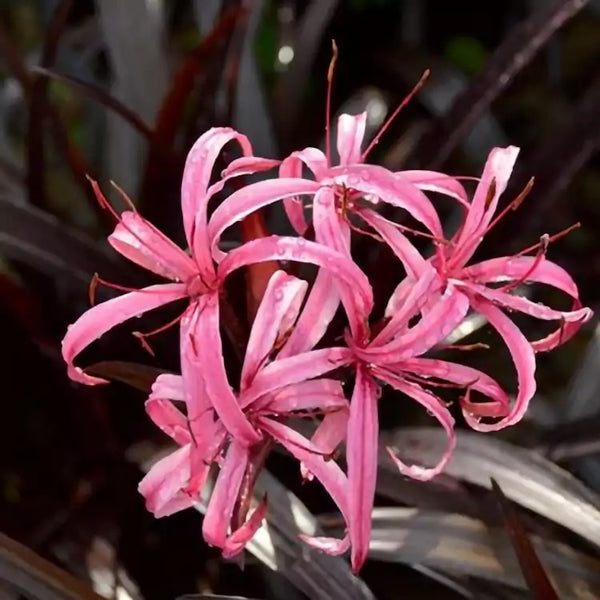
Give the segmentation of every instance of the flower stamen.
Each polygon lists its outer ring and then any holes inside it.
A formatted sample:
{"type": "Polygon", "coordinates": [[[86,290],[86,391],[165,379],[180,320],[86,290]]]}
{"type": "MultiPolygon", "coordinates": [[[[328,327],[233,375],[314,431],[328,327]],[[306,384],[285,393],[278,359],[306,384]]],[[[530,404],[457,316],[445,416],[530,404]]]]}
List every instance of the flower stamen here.
{"type": "Polygon", "coordinates": [[[134,288],[113,283],[103,279],[97,274],[99,273],[94,273],[89,285],[88,292],[89,301],[91,306],[94,306],[96,301],[96,292],[99,285],[103,285],[106,287],[120,291],[127,292],[142,292],[138,288],[134,288]]]}
{"type": "Polygon", "coordinates": [[[368,155],[371,151],[379,142],[382,136],[400,112],[413,98],[421,89],[429,77],[431,73],[429,69],[426,69],[421,76],[419,80],[412,89],[399,104],[381,127],[366,149],[361,156],[361,161],[365,161],[368,155]]]}

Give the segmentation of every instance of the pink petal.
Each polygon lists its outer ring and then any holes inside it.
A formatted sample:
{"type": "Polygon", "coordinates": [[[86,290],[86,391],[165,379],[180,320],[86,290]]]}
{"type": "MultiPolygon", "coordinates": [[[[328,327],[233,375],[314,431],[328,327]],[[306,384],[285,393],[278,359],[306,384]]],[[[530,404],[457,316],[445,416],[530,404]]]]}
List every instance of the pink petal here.
{"type": "Polygon", "coordinates": [[[340,299],[336,283],[329,273],[323,269],[319,269],[316,277],[303,309],[287,341],[278,354],[279,359],[310,350],[321,340],[339,307],[340,299]]]}
{"type": "Polygon", "coordinates": [[[242,220],[253,212],[287,197],[308,194],[313,195],[319,188],[319,184],[310,180],[293,178],[264,180],[263,181],[247,185],[232,194],[218,206],[211,217],[208,229],[208,237],[212,248],[217,245],[223,232],[231,225],[242,220]]]}
{"type": "Polygon", "coordinates": [[[192,507],[197,500],[189,495],[182,491],[189,479],[189,444],[171,453],[153,465],[151,469],[138,485],[138,490],[145,498],[147,510],[157,518],[168,516],[182,510],[192,507]]]}
{"type": "Polygon", "coordinates": [[[248,406],[257,399],[282,387],[318,377],[335,369],[347,364],[352,360],[353,354],[348,348],[328,348],[315,350],[272,362],[260,370],[255,377],[250,387],[245,390],[241,399],[243,408],[248,406]]]}
{"type": "Polygon", "coordinates": [[[417,465],[407,465],[396,456],[391,448],[387,448],[388,453],[402,474],[421,481],[428,481],[443,471],[451,457],[456,444],[454,429],[454,420],[448,410],[439,398],[415,384],[403,380],[401,376],[395,375],[386,369],[377,369],[374,373],[376,377],[387,383],[399,391],[414,399],[426,409],[443,427],[448,437],[448,442],[445,452],[436,466],[432,467],[425,467],[417,465]]]}
{"type": "Polygon", "coordinates": [[[208,397],[224,426],[238,443],[245,446],[250,446],[261,440],[260,433],[256,431],[244,414],[229,384],[226,373],[219,327],[219,306],[217,294],[205,295],[205,305],[198,317],[197,326],[193,336],[196,353],[195,362],[202,371],[208,397]]]}
{"type": "Polygon", "coordinates": [[[186,418],[183,413],[176,408],[170,400],[151,397],[145,404],[146,411],[154,423],[165,433],[182,446],[192,441],[186,418]]]}
{"type": "Polygon", "coordinates": [[[198,364],[196,354],[196,343],[202,339],[202,317],[207,301],[208,295],[203,295],[198,298],[185,313],[181,321],[180,332],[180,356],[182,375],[182,392],[186,403],[187,413],[193,431],[200,431],[212,424],[213,418],[212,405],[207,393],[203,366],[198,364]]]}
{"type": "Polygon", "coordinates": [[[361,149],[365,134],[367,114],[365,111],[357,115],[342,114],[338,119],[337,126],[337,147],[340,158],[340,165],[345,166],[350,164],[361,163],[361,149]]]}
{"type": "Polygon", "coordinates": [[[435,303],[430,311],[415,325],[385,345],[355,351],[358,356],[369,362],[377,364],[391,364],[420,355],[426,352],[445,338],[461,323],[469,308],[469,301],[464,295],[449,285],[439,301],[435,303]]]}
{"type": "Polygon", "coordinates": [[[234,177],[249,175],[266,171],[279,166],[281,161],[251,156],[245,156],[234,160],[222,171],[221,176],[222,179],[228,179],[234,177]]]}
{"type": "MultiPolygon", "coordinates": [[[[294,152],[288,157],[282,161],[279,171],[279,177],[286,178],[302,178],[304,166],[308,167],[316,179],[320,179],[321,175],[327,170],[328,166],[326,156],[318,149],[310,147],[300,151],[294,152]]],[[[296,197],[292,198],[287,198],[283,200],[284,209],[292,227],[301,236],[305,234],[308,228],[308,224],[305,217],[303,204],[301,198],[296,197]]]]}
{"type": "MultiPolygon", "coordinates": [[[[341,218],[337,211],[334,191],[329,188],[321,188],[314,197],[313,220],[316,241],[345,255],[351,260],[350,251],[350,229],[345,220],[341,218]]],[[[367,319],[369,315],[357,311],[353,300],[354,290],[346,286],[343,282],[334,280],[330,293],[341,298],[342,302],[348,313],[348,318],[351,330],[355,339],[366,339],[368,335],[367,319]]],[[[314,318],[323,318],[320,314],[314,318]]]]}
{"type": "Polygon", "coordinates": [[[402,263],[408,277],[416,279],[422,274],[429,264],[405,235],[401,233],[397,227],[392,223],[371,209],[359,209],[358,213],[363,220],[377,232],[402,263]]]}
{"type": "Polygon", "coordinates": [[[406,329],[411,318],[417,315],[430,299],[432,294],[438,291],[441,283],[434,268],[428,262],[421,277],[408,288],[408,292],[402,304],[394,314],[386,325],[372,341],[369,347],[373,348],[381,346],[390,342],[397,336],[402,334],[406,329]]]}
{"type": "Polygon", "coordinates": [[[475,403],[467,399],[463,399],[461,403],[464,410],[481,413],[485,413],[489,416],[502,416],[508,413],[509,397],[496,380],[479,370],[459,364],[436,359],[424,358],[414,358],[405,360],[400,364],[388,367],[392,371],[397,372],[397,369],[426,378],[432,377],[439,380],[451,382],[462,386],[466,386],[492,400],[484,403],[479,402],[475,403]]]}
{"type": "Polygon", "coordinates": [[[304,211],[304,205],[301,198],[297,197],[291,198],[283,198],[283,204],[284,210],[292,227],[297,234],[301,236],[304,236],[309,227],[304,211]]]}
{"type": "Polygon", "coordinates": [[[348,305],[344,306],[350,318],[356,319],[355,327],[365,326],[363,322],[371,312],[373,304],[372,290],[368,279],[358,266],[342,254],[320,244],[297,238],[282,236],[270,236],[250,241],[229,252],[219,266],[219,277],[224,278],[236,269],[248,264],[272,260],[288,260],[311,263],[324,268],[332,275],[347,284],[349,288],[354,290],[353,298],[344,298],[348,305]]]}
{"type": "MultiPolygon", "coordinates": [[[[333,455],[337,447],[343,442],[346,437],[349,417],[349,409],[347,405],[344,409],[326,413],[311,438],[311,443],[320,450],[324,456],[333,455]]],[[[312,480],[314,476],[306,465],[301,464],[301,472],[303,479],[312,480]]]]}
{"type": "Polygon", "coordinates": [[[180,375],[168,374],[160,374],[152,385],[150,398],[166,398],[177,401],[184,401],[184,386],[183,379],[180,375]]]}
{"type": "MultiPolygon", "coordinates": [[[[338,464],[332,460],[325,460],[318,448],[312,445],[310,441],[290,428],[274,420],[261,417],[260,424],[262,429],[285,447],[294,457],[308,468],[320,482],[336,504],[348,523],[348,480],[338,464]]],[[[303,534],[299,536],[308,544],[330,554],[341,554],[347,550],[349,543],[347,536],[342,540],[320,537],[313,537],[303,534]]]]}
{"type": "Polygon", "coordinates": [[[481,285],[471,283],[467,281],[452,280],[455,286],[469,291],[467,292],[483,298],[497,305],[511,310],[518,311],[541,320],[559,320],[567,322],[584,322],[590,318],[592,314],[590,310],[586,308],[573,311],[560,311],[552,309],[540,303],[534,302],[524,297],[494,289],[481,285]]]}
{"type": "Polygon", "coordinates": [[[311,411],[315,410],[330,411],[336,411],[347,407],[348,402],[344,394],[342,385],[339,381],[331,379],[316,379],[297,383],[286,386],[271,396],[265,404],[260,403],[261,409],[276,414],[283,414],[298,411],[311,411]]]}
{"type": "Polygon", "coordinates": [[[349,486],[349,531],[352,548],[351,559],[353,573],[357,573],[366,560],[368,554],[371,526],[371,517],[374,499],[377,469],[378,425],[378,407],[379,387],[373,379],[362,367],[358,367],[350,408],[347,437],[347,451],[346,455],[349,486]]]}
{"type": "Polygon", "coordinates": [[[315,179],[319,180],[326,172],[328,168],[327,159],[321,150],[313,147],[308,147],[300,151],[293,152],[290,156],[283,160],[280,166],[279,175],[280,178],[303,178],[303,170],[305,166],[311,171],[315,179]]]}
{"type": "Polygon", "coordinates": [[[230,526],[234,508],[237,501],[248,463],[248,449],[232,441],[228,450],[209,501],[202,528],[204,538],[209,545],[225,548],[228,530],[230,526]]]}
{"type": "Polygon", "coordinates": [[[534,351],[529,343],[517,326],[500,310],[485,300],[472,298],[471,304],[474,309],[488,320],[490,324],[502,337],[508,348],[517,371],[518,389],[516,400],[508,415],[496,423],[480,423],[478,418],[465,412],[465,418],[471,427],[479,431],[497,431],[520,421],[528,408],[529,402],[535,393],[536,389],[535,371],[536,367],[534,351]]]}
{"type": "Polygon", "coordinates": [[[347,223],[337,211],[335,194],[332,188],[323,187],[316,192],[313,202],[313,224],[315,232],[315,238],[317,242],[325,245],[343,254],[350,256],[350,229],[347,223]]]}
{"type": "Polygon", "coordinates": [[[197,267],[192,259],[172,241],[136,212],[127,211],[121,214],[121,219],[108,239],[112,247],[121,254],[136,264],[148,270],[176,282],[185,281],[197,274],[197,267]]]}
{"type": "MultiPolygon", "coordinates": [[[[485,261],[467,268],[463,270],[463,277],[481,283],[523,280],[525,276],[525,281],[545,284],[556,288],[571,296],[573,300],[572,311],[579,311],[582,306],[579,300],[579,293],[575,283],[566,271],[554,263],[545,259],[539,262],[532,272],[532,266],[537,259],[532,256],[522,256],[518,257],[506,257],[485,261]]],[[[532,342],[535,351],[548,351],[569,340],[592,315],[590,309],[583,309],[581,320],[564,324],[559,329],[542,339],[532,342]]]]}
{"type": "Polygon", "coordinates": [[[395,174],[379,166],[365,164],[360,166],[336,167],[330,170],[328,177],[321,182],[323,186],[328,185],[342,185],[367,195],[373,195],[392,205],[406,210],[417,220],[426,226],[429,231],[439,238],[443,238],[442,227],[437,213],[431,202],[423,192],[399,174],[395,174]]]}
{"type": "Polygon", "coordinates": [[[208,191],[214,165],[224,146],[232,140],[236,140],[242,149],[244,156],[252,156],[252,147],[247,137],[230,128],[212,128],[202,135],[195,143],[188,154],[186,161],[182,180],[181,203],[185,235],[194,258],[202,272],[210,273],[212,269],[212,262],[207,235],[207,205],[210,198],[208,191]]]}
{"type": "Polygon", "coordinates": [[[307,282],[289,275],[282,271],[276,271],[271,277],[256,315],[248,341],[241,377],[240,389],[244,390],[248,387],[262,364],[268,359],[275,346],[277,340],[292,328],[299,312],[308,286],[307,282]]]}
{"type": "Polygon", "coordinates": [[[115,326],[131,318],[186,296],[185,284],[165,284],[151,286],[138,291],[125,294],[92,307],[82,314],[78,320],[67,328],[67,332],[62,342],[62,355],[67,365],[69,377],[75,381],[90,385],[109,382],[104,379],[95,377],[85,374],[82,369],[73,365],[75,357],[90,344],[115,326]]]}
{"type": "Polygon", "coordinates": [[[350,546],[350,541],[347,533],[341,540],[339,539],[322,536],[311,536],[304,534],[299,534],[299,538],[309,546],[324,553],[335,556],[340,555],[346,552],[350,546]]]}
{"type": "Polygon", "coordinates": [[[386,305],[384,313],[385,318],[390,319],[399,311],[403,309],[406,299],[411,293],[416,280],[407,276],[398,284],[392,293],[386,305]]]}
{"type": "Polygon", "coordinates": [[[494,148],[489,155],[462,228],[456,237],[454,245],[454,253],[450,260],[451,266],[455,268],[464,266],[473,255],[482,240],[484,233],[496,210],[499,197],[505,190],[519,152],[519,148],[512,146],[504,148],[494,148]],[[493,181],[495,190],[492,198],[487,198],[493,181]]]}
{"type": "Polygon", "coordinates": [[[236,555],[241,551],[254,535],[261,525],[266,516],[267,506],[267,502],[266,497],[261,500],[259,504],[246,521],[234,532],[227,538],[223,552],[223,558],[230,558],[236,555]]]}
{"type": "Polygon", "coordinates": [[[579,297],[577,286],[569,274],[562,268],[556,264],[544,258],[540,260],[534,256],[516,256],[514,257],[503,257],[484,261],[465,268],[461,272],[461,279],[466,279],[478,283],[507,282],[521,280],[526,276],[525,281],[545,284],[554,287],[575,298],[579,297]],[[536,268],[532,270],[532,266],[538,261],[536,268]]]}
{"type": "Polygon", "coordinates": [[[464,187],[457,178],[436,171],[420,170],[405,170],[398,173],[405,179],[409,181],[421,190],[439,193],[453,198],[468,209],[469,207],[468,196],[464,187]]]}

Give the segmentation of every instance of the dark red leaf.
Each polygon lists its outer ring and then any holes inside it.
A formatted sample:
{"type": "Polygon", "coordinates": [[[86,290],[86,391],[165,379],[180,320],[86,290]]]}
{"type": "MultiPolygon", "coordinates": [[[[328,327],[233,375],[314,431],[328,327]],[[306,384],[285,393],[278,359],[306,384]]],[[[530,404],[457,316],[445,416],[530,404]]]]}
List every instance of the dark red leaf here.
{"type": "Polygon", "coordinates": [[[508,86],[519,72],[523,70],[556,32],[585,6],[590,0],[557,0],[553,3],[542,3],[539,9],[528,18],[520,23],[496,50],[481,72],[462,93],[458,95],[444,117],[436,122],[427,134],[423,136],[414,154],[421,164],[431,168],[439,167],[470,131],[473,125],[491,104],[508,86]]]}
{"type": "MultiPolygon", "coordinates": [[[[47,207],[45,183],[44,121],[47,110],[47,82],[45,78],[35,77],[29,98],[29,112],[27,142],[27,188],[29,201],[35,206],[47,207]]],[[[42,67],[51,67],[55,60],[61,35],[64,30],[72,4],[72,0],[61,0],[56,7],[44,39],[40,62],[42,67]]]]}
{"type": "Polygon", "coordinates": [[[142,364],[124,361],[102,361],[85,368],[85,372],[91,375],[127,384],[145,393],[149,393],[154,382],[159,375],[168,372],[152,366],[142,364]]]}
{"type": "Polygon", "coordinates": [[[560,600],[543,566],[540,561],[516,510],[503,493],[498,483],[492,477],[491,482],[492,488],[502,512],[508,534],[518,559],[524,578],[535,600],[560,600]]]}
{"type": "Polygon", "coordinates": [[[5,535],[0,533],[0,570],[3,582],[9,583],[10,587],[31,600],[103,600],[101,596],[97,595],[89,586],[78,580],[70,574],[38,555],[30,549],[5,535]]]}
{"type": "MultiPolygon", "coordinates": [[[[170,200],[178,193],[183,167],[183,159],[175,157],[174,152],[171,160],[164,161],[164,149],[173,150],[176,137],[183,123],[186,105],[196,87],[196,81],[202,70],[207,68],[213,59],[227,44],[239,18],[245,11],[238,8],[225,13],[213,30],[187,57],[179,69],[157,115],[155,126],[155,133],[146,165],[141,187],[140,196],[144,204],[147,217],[159,225],[169,235],[174,234],[175,226],[173,219],[170,200]]],[[[207,94],[205,90],[201,95],[204,102],[207,94]]]]}
{"type": "Polygon", "coordinates": [[[97,101],[121,117],[142,135],[151,142],[154,134],[152,128],[145,123],[141,117],[99,86],[76,77],[61,73],[42,67],[33,67],[32,71],[47,78],[50,78],[70,84],[79,88],[89,97],[97,101]]]}

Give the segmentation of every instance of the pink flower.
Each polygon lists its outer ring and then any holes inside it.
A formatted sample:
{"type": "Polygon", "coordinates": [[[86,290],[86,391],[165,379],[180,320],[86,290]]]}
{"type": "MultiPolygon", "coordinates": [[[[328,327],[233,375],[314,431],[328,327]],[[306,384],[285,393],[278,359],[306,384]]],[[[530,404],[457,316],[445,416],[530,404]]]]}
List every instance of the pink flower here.
{"type": "MultiPolygon", "coordinates": [[[[278,178],[246,186],[234,193],[216,209],[209,227],[209,236],[216,245],[223,232],[230,226],[258,209],[282,200],[289,218],[298,233],[302,236],[308,228],[301,197],[312,197],[312,215],[316,241],[344,253],[349,257],[350,231],[349,215],[362,216],[363,207],[382,201],[406,210],[439,240],[443,238],[441,223],[434,207],[422,190],[436,191],[451,196],[464,203],[467,197],[463,187],[455,178],[434,171],[404,171],[395,173],[376,165],[365,164],[364,160],[370,148],[379,138],[387,123],[367,150],[360,154],[365,131],[366,112],[356,116],[341,115],[338,121],[337,145],[340,158],[340,166],[331,166],[331,158],[316,148],[309,148],[293,153],[281,162],[278,178]],[[315,179],[302,178],[303,167],[307,167],[315,179]],[[369,201],[360,201],[365,196],[369,201]]],[[[308,310],[301,316],[288,347],[289,351],[299,352],[313,346],[320,340],[344,296],[328,271],[320,271],[307,301],[308,310]],[[320,318],[313,318],[314,312],[318,307],[320,318]]]]}
{"type": "MultiPolygon", "coordinates": [[[[190,414],[190,396],[185,394],[186,387],[209,378],[197,374],[204,371],[202,355],[198,354],[183,377],[162,375],[157,380],[147,406],[154,421],[182,447],[156,465],[139,485],[150,509],[159,517],[186,508],[191,504],[205,480],[209,462],[218,461],[220,470],[208,507],[203,526],[204,538],[212,545],[222,548],[225,556],[231,556],[240,551],[260,526],[266,507],[264,500],[246,521],[238,503],[251,496],[253,483],[264,459],[265,444],[272,440],[282,444],[302,463],[306,472],[320,480],[343,514],[347,514],[348,492],[347,477],[330,456],[345,436],[348,413],[348,403],[338,380],[317,378],[350,361],[351,353],[346,347],[315,350],[284,358],[273,357],[296,321],[307,287],[304,281],[278,271],[271,277],[253,324],[241,373],[237,402],[254,428],[264,436],[262,441],[252,446],[242,445],[236,437],[227,435],[218,421],[213,421],[210,401],[206,397],[195,417],[190,414]],[[310,416],[316,413],[324,417],[312,440],[308,440],[280,421],[283,417],[310,416]],[[173,405],[171,400],[187,402],[188,420],[173,405]],[[203,460],[196,461],[197,472],[190,458],[199,449],[203,460]]],[[[331,553],[342,553],[348,546],[348,539],[338,540],[305,537],[308,543],[331,553]]],[[[197,340],[189,342],[196,348],[206,345],[206,340],[197,340]]],[[[220,377],[227,379],[223,368],[220,377]]]]}
{"type": "MultiPolygon", "coordinates": [[[[534,351],[548,351],[569,340],[592,315],[591,309],[582,307],[576,285],[565,270],[545,258],[548,239],[543,237],[536,256],[519,255],[488,260],[468,267],[468,263],[487,233],[512,205],[494,219],[500,195],[505,190],[519,151],[516,147],[494,148],[488,158],[481,178],[460,230],[431,260],[443,280],[467,297],[472,308],[486,318],[503,339],[510,352],[517,371],[518,391],[513,408],[496,423],[481,423],[480,418],[488,415],[489,407],[471,404],[464,414],[470,425],[480,431],[498,430],[521,420],[536,389],[534,351]],[[541,283],[557,288],[573,298],[573,308],[569,311],[559,311],[515,294],[515,290],[521,283],[541,283]],[[529,342],[515,324],[502,312],[501,308],[520,312],[541,320],[558,320],[560,324],[557,330],[540,340],[529,342]]],[[[387,242],[394,244],[409,276],[396,290],[386,308],[386,316],[390,317],[400,310],[417,276],[424,271],[424,263],[402,234],[395,232],[377,216],[372,215],[370,223],[387,242]]],[[[428,306],[435,306],[436,297],[432,296],[428,306]]]]}
{"type": "Polygon", "coordinates": [[[347,438],[347,459],[350,490],[349,512],[353,570],[358,571],[366,559],[371,525],[370,515],[372,510],[376,479],[378,438],[378,400],[382,384],[387,384],[418,402],[442,425],[448,437],[448,445],[438,464],[432,468],[406,464],[389,450],[391,458],[402,473],[415,479],[428,480],[442,471],[450,458],[455,444],[454,421],[448,409],[440,399],[424,386],[431,387],[439,380],[464,389],[470,388],[491,398],[494,413],[507,411],[508,397],[494,380],[477,370],[441,360],[421,358],[424,354],[446,337],[463,319],[469,307],[468,299],[450,284],[440,296],[441,281],[432,265],[425,263],[424,273],[414,284],[404,300],[402,307],[370,341],[365,342],[348,334],[346,338],[355,358],[356,380],[350,406],[350,415],[347,438]],[[440,299],[416,324],[411,324],[433,293],[440,299]]]}
{"type": "MultiPolygon", "coordinates": [[[[137,264],[173,282],[155,285],[128,293],[92,307],[70,326],[63,341],[62,350],[71,379],[93,385],[107,381],[88,375],[72,363],[81,351],[107,331],[126,320],[173,301],[185,298],[190,302],[183,316],[193,324],[188,334],[201,342],[199,353],[207,375],[205,379],[206,392],[225,428],[243,444],[254,444],[262,438],[243,413],[225,378],[219,327],[219,292],[226,277],[234,270],[249,264],[273,260],[289,260],[312,263],[334,272],[358,291],[356,298],[348,299],[349,304],[367,308],[372,302],[370,286],[364,275],[341,254],[317,244],[294,238],[272,236],[251,241],[225,255],[216,247],[217,241],[208,234],[207,203],[222,188],[229,177],[267,169],[275,162],[252,157],[250,145],[246,137],[228,128],[211,129],[197,141],[187,157],[182,186],[182,211],[184,228],[191,255],[186,253],[134,211],[124,211],[108,241],[117,251],[137,264]],[[218,182],[209,187],[213,165],[223,146],[234,139],[241,145],[245,156],[231,163],[218,182]],[[212,251],[221,263],[215,264],[212,251]]],[[[104,206],[108,205],[95,182],[93,187],[104,206]]],[[[181,354],[189,353],[189,346],[182,339],[181,354]]],[[[234,220],[243,217],[239,214],[231,214],[234,220]]]]}

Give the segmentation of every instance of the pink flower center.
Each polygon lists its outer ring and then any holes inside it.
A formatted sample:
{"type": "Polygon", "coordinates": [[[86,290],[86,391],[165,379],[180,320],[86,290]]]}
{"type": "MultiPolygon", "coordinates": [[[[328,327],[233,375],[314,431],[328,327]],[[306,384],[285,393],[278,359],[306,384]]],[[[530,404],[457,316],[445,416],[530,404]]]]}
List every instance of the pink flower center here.
{"type": "Polygon", "coordinates": [[[189,279],[186,283],[186,291],[188,296],[192,299],[194,299],[202,295],[214,290],[216,286],[216,281],[206,282],[200,273],[198,273],[189,279]]]}

